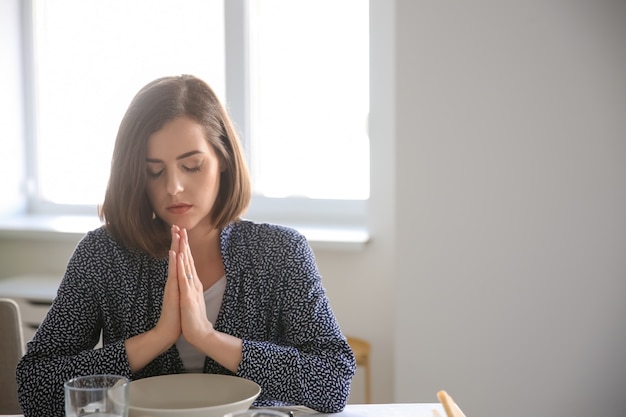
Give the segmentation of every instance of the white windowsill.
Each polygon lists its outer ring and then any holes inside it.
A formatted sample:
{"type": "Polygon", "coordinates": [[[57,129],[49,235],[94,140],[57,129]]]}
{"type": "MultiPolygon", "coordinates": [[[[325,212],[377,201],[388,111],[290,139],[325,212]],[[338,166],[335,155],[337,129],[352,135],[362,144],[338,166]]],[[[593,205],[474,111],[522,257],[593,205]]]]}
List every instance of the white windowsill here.
{"type": "MultiPolygon", "coordinates": [[[[98,227],[102,224],[96,216],[80,215],[23,215],[17,215],[0,217],[0,238],[36,239],[43,240],[77,240],[89,231],[98,227]]],[[[296,225],[280,223],[300,231],[307,239],[314,250],[362,250],[370,239],[369,233],[365,228],[351,227],[296,225]]]]}

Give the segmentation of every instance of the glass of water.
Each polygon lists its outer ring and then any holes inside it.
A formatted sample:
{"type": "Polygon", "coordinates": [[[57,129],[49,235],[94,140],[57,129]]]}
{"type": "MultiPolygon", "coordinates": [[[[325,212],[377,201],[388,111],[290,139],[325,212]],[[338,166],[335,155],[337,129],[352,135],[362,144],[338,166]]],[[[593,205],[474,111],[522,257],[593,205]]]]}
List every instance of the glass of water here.
{"type": "Polygon", "coordinates": [[[129,379],[122,376],[112,375],[90,375],[75,378],[68,381],[64,384],[65,400],[65,417],[79,417],[83,416],[96,417],[128,417],[129,395],[129,379]]]}

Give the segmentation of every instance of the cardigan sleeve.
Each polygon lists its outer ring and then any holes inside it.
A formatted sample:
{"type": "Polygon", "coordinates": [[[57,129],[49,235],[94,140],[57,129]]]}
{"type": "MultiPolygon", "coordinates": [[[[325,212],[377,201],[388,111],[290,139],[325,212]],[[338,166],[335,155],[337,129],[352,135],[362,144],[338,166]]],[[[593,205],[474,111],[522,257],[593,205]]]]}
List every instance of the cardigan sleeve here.
{"type": "Polygon", "coordinates": [[[263,253],[268,264],[279,265],[271,270],[277,277],[276,283],[268,290],[274,307],[267,312],[265,337],[244,338],[242,360],[237,375],[254,380],[262,386],[262,392],[256,405],[274,405],[278,403],[303,405],[324,413],[340,412],[345,406],[349,396],[352,378],[355,372],[355,362],[353,354],[337,322],[322,284],[313,253],[305,238],[293,230],[284,244],[273,248],[273,254],[263,253]]]}
{"type": "Polygon", "coordinates": [[[64,382],[79,375],[110,373],[130,377],[130,371],[123,340],[111,343],[99,349],[93,349],[99,339],[103,320],[96,299],[99,295],[93,289],[90,278],[97,274],[98,257],[94,252],[88,238],[80,242],[71,258],[53,304],[34,337],[27,345],[27,351],[18,364],[16,371],[19,401],[25,417],[64,417],[64,382]]]}

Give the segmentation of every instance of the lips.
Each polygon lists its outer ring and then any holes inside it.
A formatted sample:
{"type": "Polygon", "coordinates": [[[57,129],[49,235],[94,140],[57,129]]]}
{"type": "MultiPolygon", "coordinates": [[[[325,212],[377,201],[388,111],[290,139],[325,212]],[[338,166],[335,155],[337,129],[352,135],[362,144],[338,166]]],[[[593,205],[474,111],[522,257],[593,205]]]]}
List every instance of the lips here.
{"type": "Polygon", "coordinates": [[[169,213],[174,214],[183,214],[187,212],[188,210],[192,208],[192,205],[188,204],[181,203],[178,203],[170,205],[166,208],[169,213]]]}

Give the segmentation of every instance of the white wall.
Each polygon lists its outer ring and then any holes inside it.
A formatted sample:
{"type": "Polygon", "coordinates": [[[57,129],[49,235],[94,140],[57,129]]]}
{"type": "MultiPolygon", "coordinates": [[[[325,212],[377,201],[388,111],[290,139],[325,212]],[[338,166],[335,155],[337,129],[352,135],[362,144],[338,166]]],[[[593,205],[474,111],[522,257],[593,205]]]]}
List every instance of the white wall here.
{"type": "MultiPolygon", "coordinates": [[[[368,338],[373,344],[374,402],[434,402],[437,389],[448,389],[470,417],[498,417],[504,414],[514,417],[534,415],[581,417],[592,415],[623,415],[626,380],[626,185],[626,47],[626,15],[623,2],[604,0],[535,0],[512,2],[477,0],[470,2],[399,0],[371,0],[373,20],[372,112],[370,121],[372,148],[371,242],[363,252],[315,251],[331,302],[345,332],[368,338]]],[[[0,239],[0,277],[27,272],[62,272],[75,241],[0,239]]],[[[357,374],[352,402],[361,401],[362,374],[357,374]]]]}
{"type": "Polygon", "coordinates": [[[429,401],[438,388],[448,390],[469,416],[622,416],[626,409],[626,2],[545,0],[509,2],[481,0],[468,2],[396,0],[397,209],[396,268],[395,401],[429,401]]]}

